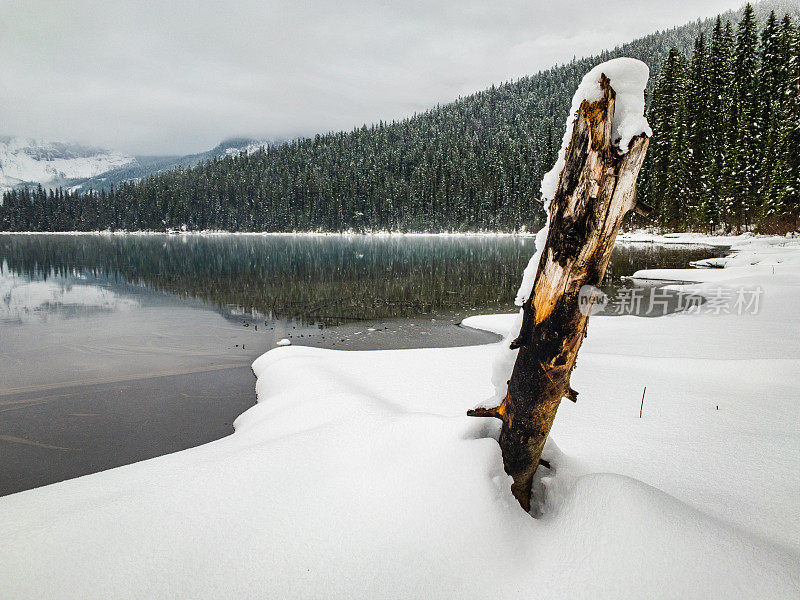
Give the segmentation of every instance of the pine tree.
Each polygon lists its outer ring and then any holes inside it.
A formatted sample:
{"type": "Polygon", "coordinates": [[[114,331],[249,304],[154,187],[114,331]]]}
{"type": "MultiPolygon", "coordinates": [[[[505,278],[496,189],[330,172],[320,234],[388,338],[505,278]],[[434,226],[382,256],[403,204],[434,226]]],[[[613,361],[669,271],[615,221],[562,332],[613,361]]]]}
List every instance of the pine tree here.
{"type": "Polygon", "coordinates": [[[732,64],[733,46],[734,48],[732,29],[730,21],[723,27],[721,18],[717,17],[712,36],[709,61],[709,113],[711,117],[708,157],[709,162],[708,173],[710,194],[713,198],[715,215],[706,215],[709,219],[729,225],[729,216],[732,202],[727,178],[729,161],[728,154],[727,133],[730,127],[731,103],[732,105],[731,82],[733,78],[732,64]]]}
{"type": "Polygon", "coordinates": [[[738,191],[736,187],[735,175],[737,167],[737,159],[736,150],[738,139],[735,126],[736,102],[734,83],[734,63],[733,59],[735,44],[732,25],[728,20],[725,26],[720,44],[722,51],[728,52],[729,59],[727,63],[726,78],[720,82],[721,110],[718,129],[715,133],[715,145],[719,151],[715,167],[718,173],[717,183],[721,218],[726,231],[730,231],[737,221],[737,207],[738,191]]]}
{"type": "Polygon", "coordinates": [[[785,87],[786,65],[781,62],[783,51],[783,36],[774,11],[772,10],[761,34],[761,41],[760,62],[758,72],[758,82],[759,82],[761,114],[759,122],[759,126],[762,136],[770,127],[773,113],[781,104],[783,87],[785,87]]]}
{"type": "Polygon", "coordinates": [[[686,125],[686,107],[685,60],[677,48],[672,48],[668,56],[656,83],[648,113],[648,120],[653,130],[653,134],[645,167],[650,175],[643,183],[643,199],[653,205],[663,226],[673,226],[680,220],[681,204],[685,199],[685,172],[688,149],[686,125]]]}
{"type": "Polygon", "coordinates": [[[731,119],[731,125],[734,142],[731,146],[731,184],[734,201],[733,210],[737,220],[737,226],[748,228],[755,209],[758,205],[758,199],[760,160],[760,133],[759,129],[760,103],[758,72],[758,34],[752,5],[748,3],[745,8],[744,15],[737,28],[736,46],[734,55],[733,100],[731,119]]]}
{"type": "Polygon", "coordinates": [[[675,125],[671,133],[669,160],[665,191],[667,199],[664,215],[664,224],[672,229],[677,229],[685,226],[688,221],[688,216],[690,207],[689,200],[691,193],[689,186],[689,160],[692,152],[689,145],[688,122],[688,110],[685,96],[686,84],[684,79],[683,86],[683,94],[677,99],[675,118],[675,125]]]}
{"type": "Polygon", "coordinates": [[[686,161],[686,175],[688,179],[687,212],[689,216],[689,225],[696,227],[703,227],[709,223],[712,227],[717,218],[716,197],[710,179],[714,154],[711,141],[713,135],[711,106],[713,102],[710,72],[710,58],[704,35],[702,32],[696,41],[690,65],[687,84],[688,88],[686,119],[688,154],[686,161]]]}
{"type": "Polygon", "coordinates": [[[773,119],[770,134],[770,155],[764,160],[765,174],[762,188],[764,221],[764,229],[769,230],[776,227],[780,230],[797,228],[800,215],[800,134],[800,27],[795,28],[785,18],[781,28],[781,38],[782,51],[788,59],[781,93],[783,101],[776,111],[778,117],[773,119]]]}

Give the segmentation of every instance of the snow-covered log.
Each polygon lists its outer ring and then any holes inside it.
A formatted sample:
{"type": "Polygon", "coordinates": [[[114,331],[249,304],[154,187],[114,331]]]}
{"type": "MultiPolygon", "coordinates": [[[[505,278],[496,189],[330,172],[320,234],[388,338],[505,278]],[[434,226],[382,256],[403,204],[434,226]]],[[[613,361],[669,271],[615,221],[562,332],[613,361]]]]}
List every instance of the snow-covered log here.
{"type": "Polygon", "coordinates": [[[582,287],[599,285],[605,273],[619,228],[627,212],[635,207],[637,177],[646,153],[650,131],[643,116],[643,90],[649,72],[644,64],[631,59],[617,59],[593,69],[585,78],[575,97],[559,161],[542,185],[549,217],[544,248],[539,247],[531,266],[537,268],[534,281],[526,272],[527,288],[523,280],[524,297],[522,327],[510,348],[519,349],[504,399],[498,407],[469,410],[470,416],[490,416],[502,419],[503,423],[499,440],[506,472],[513,477],[512,492],[524,509],[530,510],[532,480],[562,397],[577,401],[577,394],[570,386],[570,376],[586,331],[589,311],[579,305],[582,287]],[[613,84],[618,84],[619,98],[613,84]]]}

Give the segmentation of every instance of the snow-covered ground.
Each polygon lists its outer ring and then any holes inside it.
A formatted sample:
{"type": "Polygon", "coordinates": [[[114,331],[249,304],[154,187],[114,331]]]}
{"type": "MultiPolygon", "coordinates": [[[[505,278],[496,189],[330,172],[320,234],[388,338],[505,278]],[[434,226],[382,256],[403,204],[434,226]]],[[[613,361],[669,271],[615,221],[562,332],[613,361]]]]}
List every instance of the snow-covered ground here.
{"type": "MultiPolygon", "coordinates": [[[[562,403],[546,453],[554,470],[539,469],[537,518],[522,511],[511,495],[496,441],[497,421],[465,417],[466,410],[493,394],[489,371],[499,344],[461,348],[363,352],[346,352],[291,346],[272,349],[256,361],[258,404],[238,418],[234,435],[200,447],[0,499],[0,587],[7,598],[162,598],[343,597],[492,598],[530,596],[545,598],[796,598],[800,592],[800,401],[800,244],[796,239],[744,239],[726,268],[690,270],[692,282],[726,274],[725,285],[757,285],[764,289],[757,315],[676,314],[661,318],[593,317],[572,381],[581,394],[577,404],[562,403]],[[647,388],[642,419],[639,412],[643,387],[647,388]]],[[[469,325],[505,332],[512,315],[470,318],[469,325]]],[[[659,273],[687,280],[687,273],[659,273]]]]}
{"type": "Polygon", "coordinates": [[[735,235],[711,235],[700,233],[687,232],[675,233],[655,233],[644,230],[634,230],[632,231],[620,232],[617,238],[617,243],[655,243],[663,245],[695,245],[733,247],[742,248],[756,245],[764,247],[768,246],[772,243],[779,245],[786,240],[800,239],[800,234],[796,233],[785,236],[777,236],[757,235],[751,232],[735,235]]]}

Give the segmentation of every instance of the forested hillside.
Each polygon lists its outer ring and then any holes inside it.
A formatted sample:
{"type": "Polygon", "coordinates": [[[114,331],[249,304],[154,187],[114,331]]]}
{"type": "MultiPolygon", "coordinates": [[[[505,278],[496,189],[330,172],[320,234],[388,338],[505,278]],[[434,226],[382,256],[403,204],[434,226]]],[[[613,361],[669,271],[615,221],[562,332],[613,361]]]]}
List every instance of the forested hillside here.
{"type": "Polygon", "coordinates": [[[656,206],[655,221],[669,227],[753,224],[762,213],[788,220],[799,188],[788,182],[797,165],[766,158],[794,146],[797,135],[797,5],[774,2],[755,5],[757,9],[726,14],[723,19],[697,22],[641,38],[598,56],[585,58],[485,90],[400,121],[300,139],[247,154],[216,159],[189,169],[179,169],[96,193],[17,191],[6,194],[0,212],[0,230],[199,229],[290,231],[322,230],[461,231],[536,229],[544,217],[536,201],[542,174],[552,166],[572,94],[584,73],[600,61],[623,55],[638,58],[651,65],[651,88],[664,63],[670,76],[661,78],[652,95],[650,118],[656,132],[652,152],[644,171],[642,197],[656,206]],[[788,9],[795,18],[773,19],[773,32],[760,41],[758,20],[766,21],[770,6],[788,9]],[[779,64],[771,52],[792,56],[791,66],[767,82],[763,65],[779,64]],[[699,58],[692,62],[682,57],[694,51],[699,58]],[[773,188],[782,190],[773,203],[773,188]]]}
{"type": "Polygon", "coordinates": [[[800,41],[800,31],[788,13],[780,20],[773,11],[761,28],[749,4],[737,27],[718,19],[710,36],[700,33],[689,58],[675,48],[670,52],[654,89],[648,115],[654,134],[643,175],[641,197],[656,207],[655,219],[662,227],[713,231],[721,226],[726,230],[757,229],[763,231],[785,231],[797,229],[800,212],[800,41]]]}

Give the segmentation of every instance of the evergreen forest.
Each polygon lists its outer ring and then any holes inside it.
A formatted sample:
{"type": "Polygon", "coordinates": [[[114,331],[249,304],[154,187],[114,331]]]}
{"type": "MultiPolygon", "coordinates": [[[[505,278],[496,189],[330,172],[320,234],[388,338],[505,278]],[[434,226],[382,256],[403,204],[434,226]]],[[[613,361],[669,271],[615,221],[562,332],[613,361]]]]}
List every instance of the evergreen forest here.
{"type": "Polygon", "coordinates": [[[652,68],[647,111],[654,134],[640,180],[639,198],[655,209],[648,218],[632,217],[629,226],[656,226],[660,229],[710,231],[796,231],[800,212],[800,33],[797,9],[765,14],[771,3],[760,3],[720,17],[654,33],[597,56],[580,59],[470,95],[403,120],[366,125],[352,131],[321,134],[160,173],[106,190],[79,191],[20,188],[5,192],[0,210],[0,231],[187,230],[268,231],[396,231],[401,232],[532,231],[545,220],[538,200],[540,179],[555,161],[572,95],[584,73],[599,62],[622,55],[641,59],[652,68]]]}

